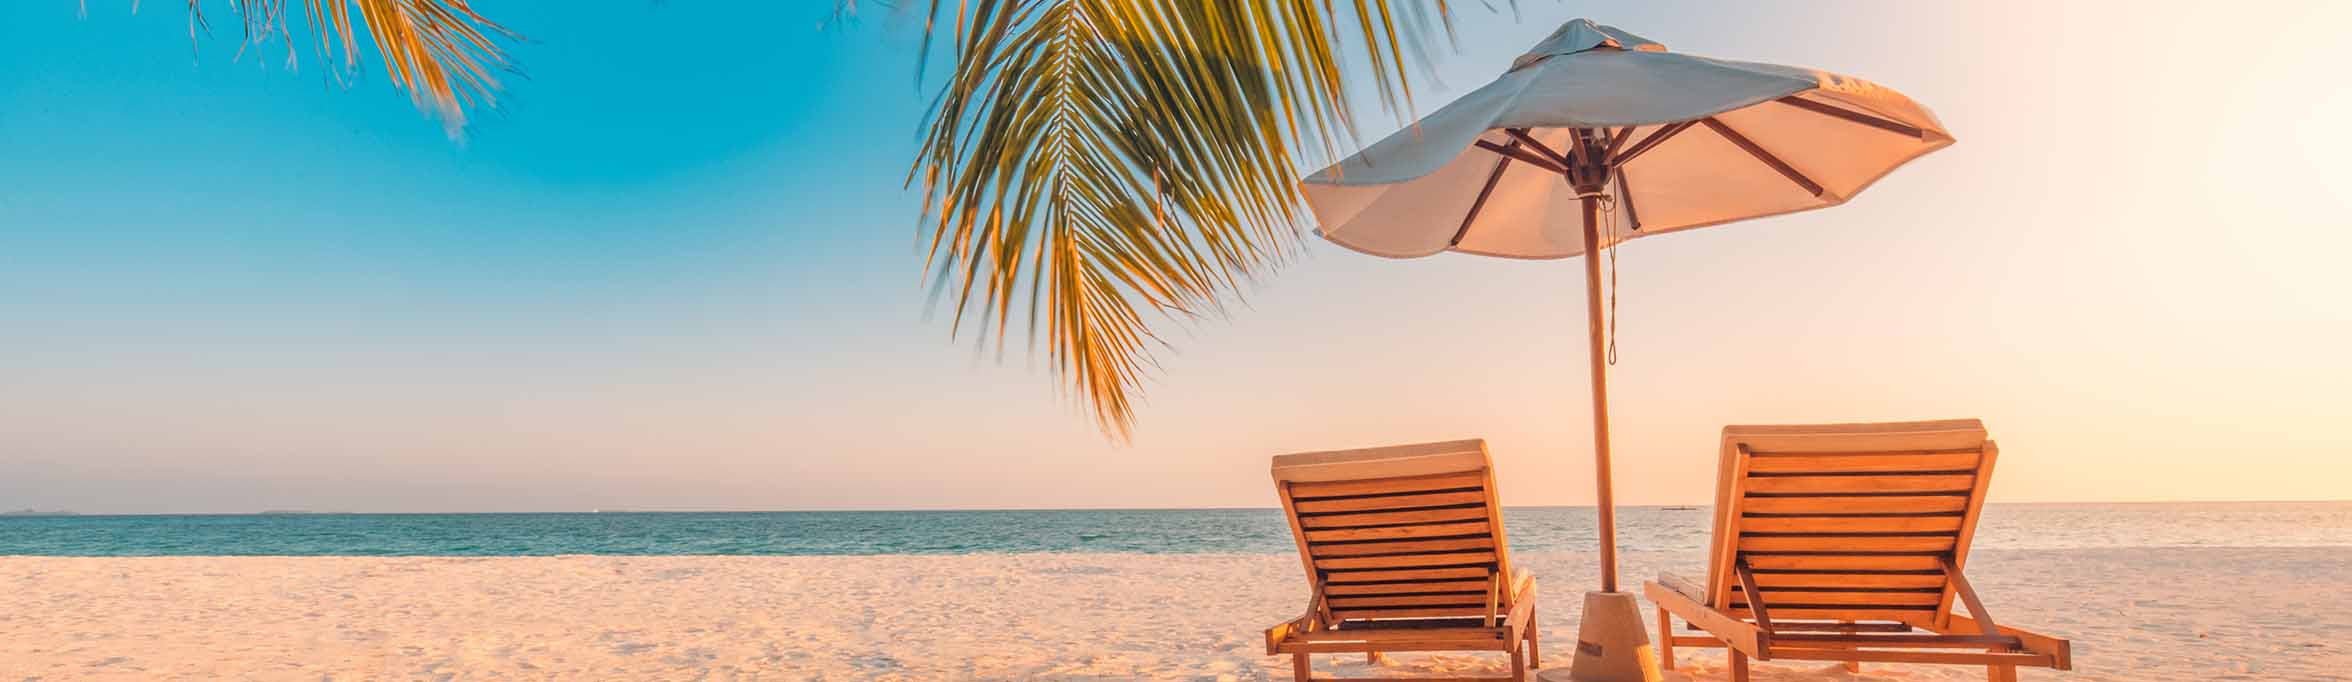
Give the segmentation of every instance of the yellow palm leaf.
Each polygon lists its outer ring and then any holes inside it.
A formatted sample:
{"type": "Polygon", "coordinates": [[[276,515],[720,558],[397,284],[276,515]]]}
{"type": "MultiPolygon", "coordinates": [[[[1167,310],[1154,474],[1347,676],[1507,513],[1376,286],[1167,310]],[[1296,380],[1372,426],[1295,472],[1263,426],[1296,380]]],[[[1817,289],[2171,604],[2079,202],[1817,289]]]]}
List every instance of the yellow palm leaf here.
{"type": "MultiPolygon", "coordinates": [[[[516,66],[498,45],[499,39],[516,40],[519,36],[475,12],[465,0],[302,0],[302,17],[317,40],[316,50],[342,74],[359,66],[362,32],[380,57],[387,76],[410,95],[419,107],[437,113],[454,133],[464,127],[469,107],[495,107],[495,96],[500,86],[495,73],[516,71],[516,66]]],[[[255,47],[274,36],[288,39],[291,62],[291,26],[287,10],[291,0],[243,0],[227,4],[240,20],[246,47],[255,47]]],[[[192,32],[208,25],[202,0],[187,0],[192,32]]]]}

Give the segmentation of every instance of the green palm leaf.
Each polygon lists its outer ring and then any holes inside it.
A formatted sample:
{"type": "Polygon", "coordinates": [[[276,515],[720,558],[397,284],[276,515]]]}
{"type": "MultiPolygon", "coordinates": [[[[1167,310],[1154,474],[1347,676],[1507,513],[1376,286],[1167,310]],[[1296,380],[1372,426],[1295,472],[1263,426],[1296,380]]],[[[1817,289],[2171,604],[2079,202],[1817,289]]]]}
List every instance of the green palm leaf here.
{"type": "Polygon", "coordinates": [[[1124,440],[1132,431],[1135,402],[1159,341],[1154,324],[1216,313],[1253,276],[1277,266],[1296,248],[1303,213],[1295,182],[1302,161],[1323,156],[1354,133],[1347,84],[1341,76],[1342,40],[1359,44],[1383,103],[1393,112],[1409,106],[1411,65],[1424,62],[1430,15],[1445,17],[1446,5],[1359,0],[1341,9],[1317,0],[967,0],[951,6],[935,0],[930,11],[936,26],[951,10],[955,58],[908,181],[924,185],[933,284],[955,301],[955,329],[978,325],[1001,348],[1016,307],[1025,307],[1031,344],[1043,339],[1060,380],[1090,406],[1104,430],[1124,440]]]}

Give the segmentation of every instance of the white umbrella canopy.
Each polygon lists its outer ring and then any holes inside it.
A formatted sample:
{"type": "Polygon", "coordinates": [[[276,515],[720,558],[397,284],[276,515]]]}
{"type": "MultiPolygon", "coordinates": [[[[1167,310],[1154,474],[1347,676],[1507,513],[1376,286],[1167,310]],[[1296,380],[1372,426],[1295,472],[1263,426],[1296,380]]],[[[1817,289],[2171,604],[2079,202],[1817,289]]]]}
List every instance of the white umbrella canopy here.
{"type": "MultiPolygon", "coordinates": [[[[1577,18],[1517,59],[1505,74],[1359,153],[1301,181],[1321,237],[1355,250],[1392,258],[1420,257],[1447,251],[1514,258],[1553,259],[1587,254],[1629,239],[1841,204],[1907,161],[1954,142],[1931,112],[1899,93],[1861,79],[1805,68],[1713,59],[1669,52],[1662,45],[1613,27],[1577,18]]],[[[1617,591],[1600,272],[1595,258],[1584,260],[1603,592],[1617,591]]]]}
{"type": "Polygon", "coordinates": [[[1626,239],[1841,204],[1895,168],[1954,141],[1931,112],[1899,93],[1858,78],[1804,68],[1713,59],[1676,53],[1629,32],[1578,18],[1517,59],[1509,72],[1361,152],[1304,180],[1302,189],[1326,239],[1359,251],[1387,257],[1420,257],[1448,250],[1516,258],[1566,258],[1584,253],[1579,191],[1533,158],[1504,159],[1497,146],[1573,162],[1578,131],[1593,131],[1613,176],[1601,190],[1616,198],[1615,225],[1604,225],[1603,244],[1626,239]]]}

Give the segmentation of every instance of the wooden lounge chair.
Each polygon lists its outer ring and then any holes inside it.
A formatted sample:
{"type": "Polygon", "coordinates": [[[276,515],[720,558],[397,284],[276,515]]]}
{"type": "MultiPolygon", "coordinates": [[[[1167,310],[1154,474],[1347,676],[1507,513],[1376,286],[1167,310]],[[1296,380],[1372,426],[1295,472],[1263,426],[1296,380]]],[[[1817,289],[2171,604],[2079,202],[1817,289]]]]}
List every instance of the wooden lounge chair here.
{"type": "Polygon", "coordinates": [[[1748,681],[1748,660],[1842,661],[1853,671],[1866,661],[1983,665],[1994,682],[2011,682],[2018,666],[2071,670],[2069,642],[1994,622],[1962,572],[1998,451],[1978,420],[1796,426],[1731,426],[1723,431],[1709,572],[1703,586],[1668,575],[1645,585],[1645,595],[1659,606],[1659,650],[1664,667],[1672,669],[1674,646],[1728,647],[1733,681],[1748,681]],[[1674,636],[1671,623],[1677,616],[1708,636],[1674,636]],[[1953,612],[1955,600],[1967,607],[1967,616],[1953,612]]]}
{"type": "Polygon", "coordinates": [[[1480,439],[1344,451],[1302,453],[1273,457],[1272,474],[1310,583],[1311,594],[1304,614],[1265,631],[1268,655],[1291,653],[1296,680],[1311,680],[1310,653],[1364,653],[1376,663],[1384,651],[1497,651],[1509,655],[1513,672],[1508,677],[1448,678],[1525,681],[1527,669],[1539,667],[1533,576],[1512,570],[1489,457],[1480,439]]]}

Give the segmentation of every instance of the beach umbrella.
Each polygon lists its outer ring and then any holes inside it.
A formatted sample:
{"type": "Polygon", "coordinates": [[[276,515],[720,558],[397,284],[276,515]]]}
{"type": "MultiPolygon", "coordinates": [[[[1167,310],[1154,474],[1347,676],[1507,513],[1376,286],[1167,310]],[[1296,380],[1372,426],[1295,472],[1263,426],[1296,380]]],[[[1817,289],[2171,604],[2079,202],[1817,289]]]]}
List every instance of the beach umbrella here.
{"type": "Polygon", "coordinates": [[[1384,257],[1413,258],[1449,251],[1510,258],[1551,259],[1584,256],[1602,593],[1617,592],[1601,281],[1597,252],[1629,239],[1841,204],[1901,164],[1953,142],[1932,113],[1899,93],[1857,78],[1804,68],[1714,59],[1670,52],[1663,45],[1613,27],[1577,18],[1519,57],[1502,76],[1301,183],[1322,237],[1351,249],[1384,257]]]}

